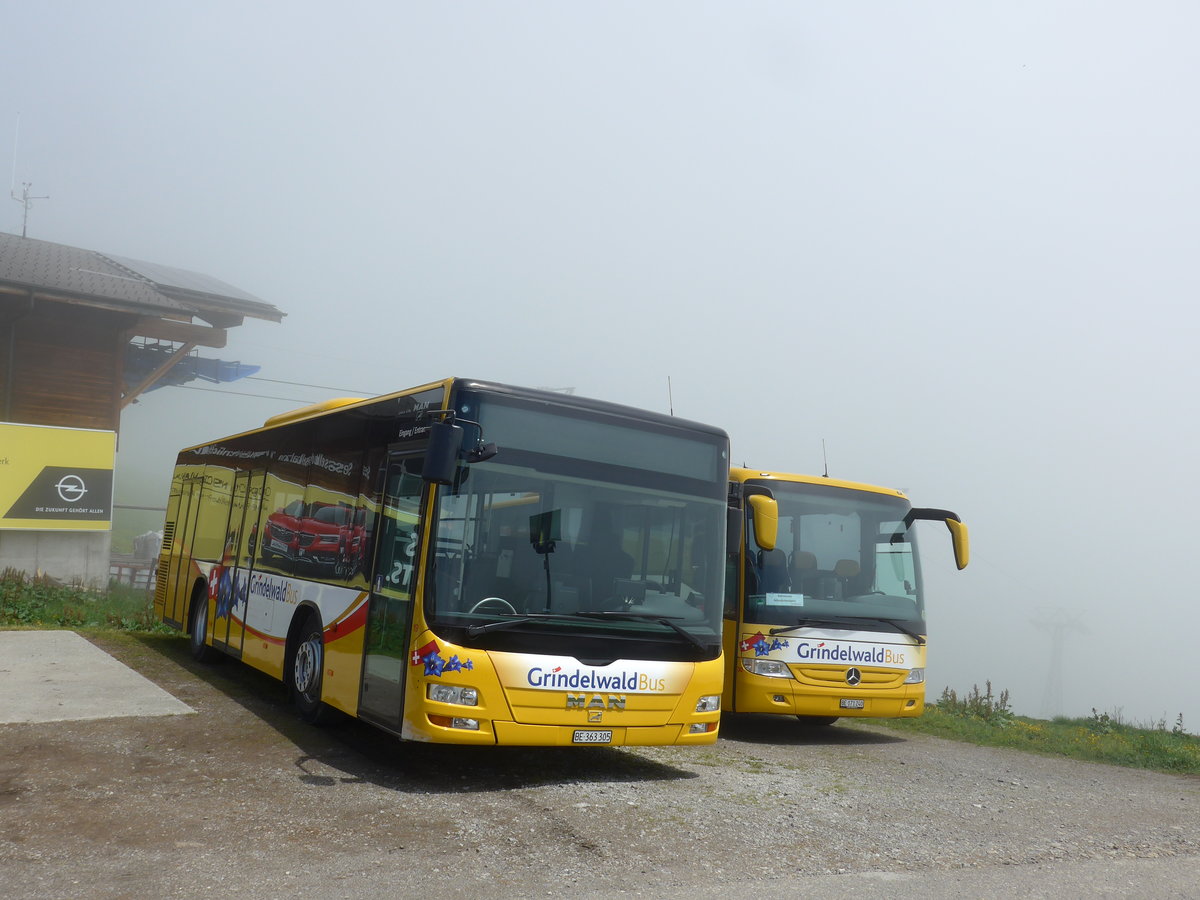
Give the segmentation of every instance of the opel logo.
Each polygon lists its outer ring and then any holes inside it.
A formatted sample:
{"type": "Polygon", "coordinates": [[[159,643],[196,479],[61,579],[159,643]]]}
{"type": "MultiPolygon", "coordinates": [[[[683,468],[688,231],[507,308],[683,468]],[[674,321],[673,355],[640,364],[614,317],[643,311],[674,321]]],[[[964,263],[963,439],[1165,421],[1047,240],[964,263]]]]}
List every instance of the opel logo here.
{"type": "Polygon", "coordinates": [[[55,486],[59,496],[64,502],[73,503],[80,501],[87,492],[86,485],[78,475],[66,475],[61,478],[55,486]]]}
{"type": "Polygon", "coordinates": [[[852,686],[856,686],[861,682],[862,678],[860,670],[854,667],[852,667],[846,670],[845,679],[848,684],[852,686]]]}

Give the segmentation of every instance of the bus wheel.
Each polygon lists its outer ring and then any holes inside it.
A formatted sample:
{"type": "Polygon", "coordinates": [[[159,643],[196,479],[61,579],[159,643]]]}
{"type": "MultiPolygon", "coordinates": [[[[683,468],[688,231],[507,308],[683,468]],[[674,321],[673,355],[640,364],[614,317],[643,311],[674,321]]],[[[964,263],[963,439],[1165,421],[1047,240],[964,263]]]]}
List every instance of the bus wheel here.
{"type": "Polygon", "coordinates": [[[290,676],[293,699],[301,718],[308,723],[316,725],[323,724],[329,720],[332,709],[321,701],[321,693],[324,662],[324,642],[319,617],[310,615],[298,633],[298,639],[292,654],[292,663],[290,676]]]}
{"type": "Polygon", "coordinates": [[[194,589],[190,606],[189,641],[191,655],[197,662],[208,663],[215,661],[219,655],[212,647],[206,644],[205,639],[208,628],[207,624],[209,603],[208,599],[207,586],[202,582],[198,582],[194,589]]]}
{"type": "Polygon", "coordinates": [[[812,728],[827,727],[838,721],[839,717],[829,716],[807,716],[801,715],[796,717],[803,726],[812,728]]]}

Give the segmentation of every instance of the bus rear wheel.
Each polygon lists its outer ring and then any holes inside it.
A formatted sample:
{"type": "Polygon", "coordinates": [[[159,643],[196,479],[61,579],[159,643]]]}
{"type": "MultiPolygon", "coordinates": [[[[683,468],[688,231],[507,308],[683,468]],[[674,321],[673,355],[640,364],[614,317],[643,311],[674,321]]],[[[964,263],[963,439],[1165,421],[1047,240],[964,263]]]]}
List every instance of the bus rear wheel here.
{"type": "Polygon", "coordinates": [[[208,628],[208,612],[209,602],[207,586],[202,581],[194,587],[190,606],[189,625],[189,645],[192,658],[201,663],[210,663],[216,660],[219,655],[213,648],[206,643],[206,636],[208,628]]]}
{"type": "Polygon", "coordinates": [[[316,725],[324,724],[331,719],[333,710],[321,700],[324,663],[324,646],[323,635],[319,618],[311,614],[300,629],[291,654],[290,685],[294,703],[301,718],[308,723],[316,725]]]}

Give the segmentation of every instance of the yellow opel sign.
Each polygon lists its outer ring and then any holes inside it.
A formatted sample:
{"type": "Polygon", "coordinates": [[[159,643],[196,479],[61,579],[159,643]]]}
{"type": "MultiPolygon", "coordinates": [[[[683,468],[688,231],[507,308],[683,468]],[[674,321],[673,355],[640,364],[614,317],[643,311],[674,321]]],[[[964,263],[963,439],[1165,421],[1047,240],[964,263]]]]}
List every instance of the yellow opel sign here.
{"type": "Polygon", "coordinates": [[[29,530],[110,530],[112,516],[113,471],[115,462],[116,432],[0,423],[0,529],[29,530]]]}

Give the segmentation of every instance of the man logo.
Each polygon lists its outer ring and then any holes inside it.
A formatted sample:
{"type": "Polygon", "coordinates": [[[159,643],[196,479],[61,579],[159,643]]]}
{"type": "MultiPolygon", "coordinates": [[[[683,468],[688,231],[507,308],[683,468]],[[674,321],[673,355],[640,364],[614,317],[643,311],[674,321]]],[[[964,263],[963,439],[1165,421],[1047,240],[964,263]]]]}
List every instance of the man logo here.
{"type": "Polygon", "coordinates": [[[851,686],[856,686],[861,682],[862,678],[860,670],[854,667],[850,667],[845,674],[845,681],[851,686]]]}
{"type": "Polygon", "coordinates": [[[626,695],[609,695],[594,694],[589,697],[585,694],[566,693],[566,709],[606,710],[624,710],[626,706],[626,695]]]}
{"type": "Polygon", "coordinates": [[[87,492],[86,486],[82,478],[76,475],[64,475],[57,483],[55,487],[60,498],[66,503],[78,503],[87,492]]]}

